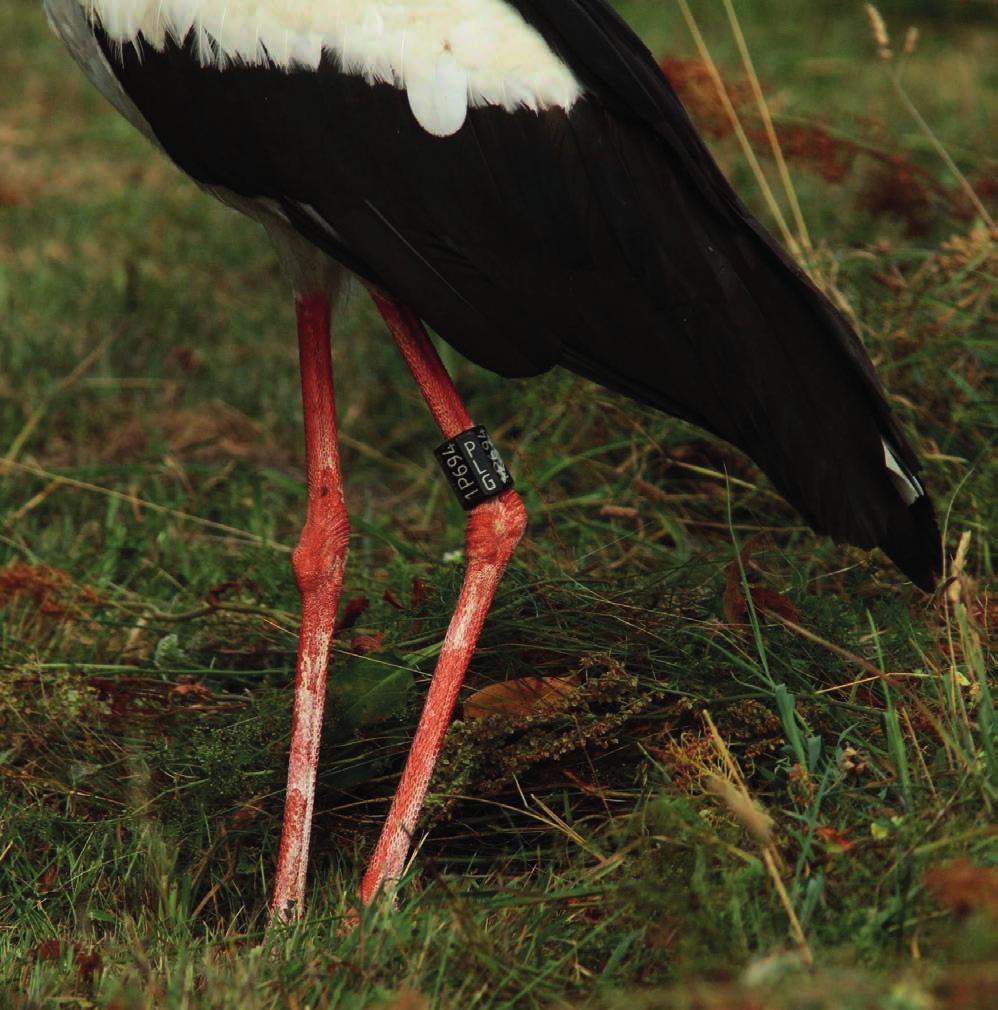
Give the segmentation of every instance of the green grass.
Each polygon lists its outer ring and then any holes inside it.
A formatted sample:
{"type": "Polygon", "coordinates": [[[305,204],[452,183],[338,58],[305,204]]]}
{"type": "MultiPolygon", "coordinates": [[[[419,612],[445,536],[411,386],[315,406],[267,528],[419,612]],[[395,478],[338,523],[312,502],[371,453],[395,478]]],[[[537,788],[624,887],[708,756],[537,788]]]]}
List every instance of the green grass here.
{"type": "MultiPolygon", "coordinates": [[[[336,647],[321,765],[307,916],[295,929],[265,936],[265,905],[279,831],[298,611],[289,559],[304,509],[294,322],[284,283],[257,229],[202,195],[102,104],[48,32],[35,0],[7,0],[0,24],[0,458],[0,664],[0,1006],[23,1007],[813,1007],[987,1007],[995,989],[994,746],[987,643],[995,491],[993,345],[988,343],[990,245],[956,201],[933,199],[914,231],[904,209],[870,201],[876,159],[858,160],[837,184],[791,162],[822,271],[864,322],[864,338],[919,449],[953,549],[968,534],[960,579],[950,595],[928,600],[882,559],[815,539],[744,458],[694,430],[563,374],[507,383],[444,351],[472,412],[497,435],[529,506],[531,525],[489,619],[465,694],[513,677],[575,675],[580,685],[561,705],[527,717],[455,720],[424,817],[425,838],[395,908],[370,909],[356,932],[340,932],[407,747],[459,583],[463,521],[429,460],[435,433],[384,332],[359,296],[335,329],[334,355],[353,540],[344,599],[364,595],[371,605],[336,647]],[[746,577],[797,607],[800,631],[752,608],[738,625],[740,549],[746,577]],[[773,823],[768,842],[743,802],[721,787],[727,750],[773,823]],[[787,908],[791,908],[816,964],[806,971],[787,908]],[[352,636],[382,634],[377,651],[359,657],[352,636]]],[[[779,125],[813,121],[925,171],[950,195],[958,183],[902,108],[874,51],[860,6],[762,1],[736,5],[779,125]]],[[[903,70],[904,86],[966,177],[985,181],[996,33],[977,17],[986,4],[884,6],[895,37],[917,16],[923,39],[903,70]]],[[[693,45],[673,4],[622,3],[657,53],[692,57],[693,45]]],[[[743,77],[721,5],[694,5],[724,76],[743,77]]],[[[716,153],[753,205],[766,212],[736,146],[719,139],[716,153]]]]}

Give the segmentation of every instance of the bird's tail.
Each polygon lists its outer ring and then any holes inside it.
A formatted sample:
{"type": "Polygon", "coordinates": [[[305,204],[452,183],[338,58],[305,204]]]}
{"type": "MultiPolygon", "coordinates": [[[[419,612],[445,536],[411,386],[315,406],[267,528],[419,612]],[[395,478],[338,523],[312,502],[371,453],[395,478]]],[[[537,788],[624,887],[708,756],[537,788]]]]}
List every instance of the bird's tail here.
{"type": "MultiPolygon", "coordinates": [[[[892,411],[863,346],[844,317],[746,211],[737,237],[709,234],[702,245],[726,250],[725,296],[699,305],[684,330],[685,317],[673,313],[661,338],[646,340],[611,360],[596,347],[570,349],[566,365],[606,385],[707,428],[745,451],[816,531],[862,548],[880,547],[915,584],[928,592],[934,588],[942,563],[941,539],[932,504],[918,476],[918,461],[892,411]]],[[[704,217],[699,221],[709,233],[714,224],[704,217]]]]}
{"type": "Polygon", "coordinates": [[[820,427],[832,434],[821,439],[831,457],[824,466],[787,459],[767,459],[762,465],[816,530],[829,533],[837,540],[865,548],[879,547],[917,586],[930,593],[942,569],[943,549],[933,504],[920,479],[918,459],[891,408],[864,346],[847,320],[773,238],[750,218],[747,225],[759,245],[758,256],[775,283],[773,325],[801,345],[820,342],[825,350],[836,352],[826,371],[810,370],[796,416],[804,432],[820,427]],[[819,411],[817,422],[808,411],[819,411]]]}

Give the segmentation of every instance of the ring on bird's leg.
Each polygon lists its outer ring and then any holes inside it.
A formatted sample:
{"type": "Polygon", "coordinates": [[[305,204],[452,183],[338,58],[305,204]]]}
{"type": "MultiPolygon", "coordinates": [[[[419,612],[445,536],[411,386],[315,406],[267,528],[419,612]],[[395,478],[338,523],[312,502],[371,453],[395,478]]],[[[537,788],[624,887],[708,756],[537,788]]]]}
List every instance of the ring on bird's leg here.
{"type": "Polygon", "coordinates": [[[513,479],[489,437],[485,427],[479,425],[467,429],[441,445],[435,451],[435,455],[455,494],[464,509],[469,511],[482,502],[495,497],[514,487],[513,479]]]}

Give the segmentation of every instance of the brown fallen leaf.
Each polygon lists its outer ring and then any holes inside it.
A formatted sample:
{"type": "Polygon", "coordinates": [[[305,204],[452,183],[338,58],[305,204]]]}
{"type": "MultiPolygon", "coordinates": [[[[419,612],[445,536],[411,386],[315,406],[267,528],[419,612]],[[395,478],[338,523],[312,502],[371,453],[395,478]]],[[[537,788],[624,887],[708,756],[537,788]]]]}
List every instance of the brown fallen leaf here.
{"type": "Polygon", "coordinates": [[[781,593],[762,587],[752,586],[750,592],[754,605],[759,610],[770,612],[795,624],[800,624],[800,612],[794,603],[781,593]]]}
{"type": "Polygon", "coordinates": [[[830,846],[843,852],[847,852],[855,847],[855,843],[849,840],[844,832],[832,826],[820,826],[815,829],[815,834],[830,846]]]}
{"type": "MultiPolygon", "coordinates": [[[[741,567],[736,560],[729,565],[726,572],[726,583],[722,603],[724,616],[729,624],[748,624],[748,607],[741,576],[741,569],[747,567],[754,547],[750,541],[743,548],[741,554],[741,567]]],[[[770,612],[795,624],[800,624],[800,612],[794,603],[781,593],[764,587],[749,585],[749,590],[755,610],[770,612]]]]}
{"type": "Polygon", "coordinates": [[[336,624],[335,633],[351,629],[367,609],[369,605],[368,600],[365,596],[357,596],[350,599],[345,606],[341,617],[336,624]]]}
{"type": "Polygon", "coordinates": [[[385,632],[377,632],[372,634],[359,634],[353,637],[351,644],[351,652],[361,655],[379,651],[382,647],[384,642],[385,636],[385,632]]]}
{"type": "Polygon", "coordinates": [[[209,688],[204,684],[200,682],[182,682],[171,687],[169,692],[171,696],[182,697],[188,696],[192,699],[205,700],[212,700],[212,694],[209,688]]]}
{"type": "Polygon", "coordinates": [[[37,886],[39,893],[46,893],[51,890],[56,880],[57,874],[57,865],[53,863],[47,867],[45,871],[38,878],[37,886]]]}
{"type": "Polygon", "coordinates": [[[558,702],[578,689],[579,681],[576,673],[554,677],[525,677],[489,685],[473,694],[464,702],[464,719],[476,719],[496,715],[519,717],[528,716],[547,709],[556,708],[558,702]]]}

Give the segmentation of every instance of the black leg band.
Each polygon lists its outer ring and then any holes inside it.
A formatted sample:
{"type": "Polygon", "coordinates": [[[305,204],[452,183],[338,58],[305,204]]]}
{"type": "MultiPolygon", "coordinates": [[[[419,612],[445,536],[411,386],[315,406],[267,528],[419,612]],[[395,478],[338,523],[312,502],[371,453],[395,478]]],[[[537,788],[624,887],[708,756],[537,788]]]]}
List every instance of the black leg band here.
{"type": "Polygon", "coordinates": [[[483,501],[498,495],[514,486],[514,482],[483,426],[475,426],[465,431],[435,449],[435,455],[463,509],[470,510],[483,501]]]}

